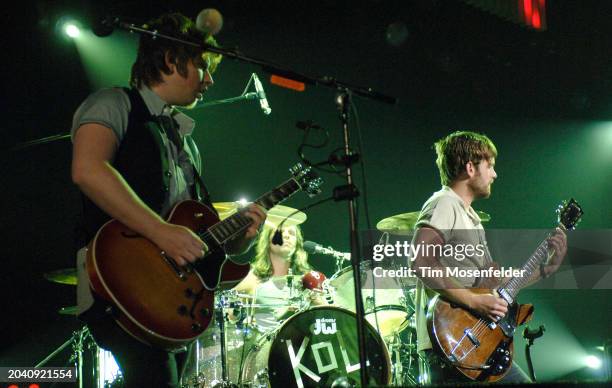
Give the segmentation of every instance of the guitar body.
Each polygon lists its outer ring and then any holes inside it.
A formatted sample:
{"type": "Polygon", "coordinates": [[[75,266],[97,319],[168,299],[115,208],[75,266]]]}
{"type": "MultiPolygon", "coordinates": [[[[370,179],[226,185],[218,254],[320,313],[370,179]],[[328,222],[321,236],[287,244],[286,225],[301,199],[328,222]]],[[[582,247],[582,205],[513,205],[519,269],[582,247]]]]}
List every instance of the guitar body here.
{"type": "Polygon", "coordinates": [[[204,233],[209,227],[219,222],[216,213],[206,206],[196,201],[188,200],[176,205],[168,218],[168,222],[184,226],[201,235],[211,251],[191,268],[182,268],[177,266],[172,259],[164,256],[157,246],[144,237],[137,234],[115,219],[108,222],[100,229],[90,244],[87,257],[87,269],[91,286],[96,294],[116,307],[116,320],[127,332],[139,340],[169,350],[181,348],[199,336],[207,327],[213,317],[214,291],[220,282],[237,282],[249,273],[249,265],[242,265],[226,260],[226,254],[213,238],[204,233]]]}
{"type": "MultiPolygon", "coordinates": [[[[513,335],[516,328],[530,320],[533,313],[533,306],[528,304],[522,305],[515,303],[509,306],[508,314],[497,324],[491,324],[488,320],[480,319],[467,310],[436,296],[430,303],[427,315],[427,324],[429,335],[435,351],[470,380],[493,382],[500,380],[508,371],[512,365],[513,349],[513,335]]],[[[473,292],[490,294],[491,290],[474,289],[473,292]]]]}
{"type": "MultiPolygon", "coordinates": [[[[443,299],[438,295],[430,301],[427,313],[427,329],[434,349],[445,361],[471,380],[494,382],[500,380],[508,371],[512,365],[514,333],[517,327],[529,321],[532,317],[534,308],[531,304],[519,305],[516,301],[516,296],[519,290],[528,285],[533,276],[534,271],[539,271],[541,265],[547,262],[550,253],[548,239],[544,239],[522,268],[522,276],[511,278],[496,289],[499,296],[509,303],[508,312],[499,322],[493,323],[486,319],[480,319],[467,310],[443,299]]],[[[579,204],[572,198],[558,207],[558,227],[564,230],[573,230],[581,218],[584,212],[579,204]]],[[[470,289],[476,293],[492,293],[491,289],[470,289]]]]}
{"type": "MultiPolygon", "coordinates": [[[[214,301],[214,291],[218,288],[230,288],[245,277],[249,271],[249,264],[239,264],[227,259],[223,245],[241,235],[252,223],[251,219],[239,211],[220,222],[216,211],[196,201],[186,200],[175,205],[168,218],[168,222],[189,228],[205,242],[209,249],[205,257],[192,264],[180,267],[153,243],[116,220],[110,221],[102,226],[88,247],[86,266],[91,287],[96,294],[114,307],[114,318],[125,331],[142,342],[167,350],[179,349],[194,340],[206,329],[213,317],[214,301]]],[[[301,190],[311,197],[320,193],[321,180],[309,167],[305,168],[298,164],[290,168],[291,178],[256,200],[256,204],[268,210],[301,190]]]]}

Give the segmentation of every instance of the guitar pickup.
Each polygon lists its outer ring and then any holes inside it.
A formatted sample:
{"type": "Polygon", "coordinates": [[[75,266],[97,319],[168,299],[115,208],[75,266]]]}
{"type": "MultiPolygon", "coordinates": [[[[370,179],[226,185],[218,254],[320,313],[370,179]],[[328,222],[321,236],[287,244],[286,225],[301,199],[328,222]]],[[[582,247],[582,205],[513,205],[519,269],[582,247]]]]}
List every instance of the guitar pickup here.
{"type": "Polygon", "coordinates": [[[465,336],[477,347],[481,346],[480,345],[480,342],[472,332],[470,329],[466,329],[464,332],[465,336]]]}

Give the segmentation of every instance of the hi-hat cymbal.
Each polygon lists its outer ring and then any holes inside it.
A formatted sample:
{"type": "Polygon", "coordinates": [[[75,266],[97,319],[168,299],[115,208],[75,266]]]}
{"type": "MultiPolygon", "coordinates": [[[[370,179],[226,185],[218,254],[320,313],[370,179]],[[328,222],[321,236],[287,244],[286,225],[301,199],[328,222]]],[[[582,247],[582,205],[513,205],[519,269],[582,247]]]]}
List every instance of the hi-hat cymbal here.
{"type": "Polygon", "coordinates": [[[52,282],[63,284],[72,285],[77,285],[77,279],[76,268],[67,268],[65,269],[57,270],[48,272],[43,275],[46,279],[52,282]]]}
{"type": "Polygon", "coordinates": [[[64,315],[77,315],[78,313],[78,311],[77,306],[65,306],[67,307],[63,307],[58,310],[58,313],[64,315]]]}
{"type": "MultiPolygon", "coordinates": [[[[294,208],[282,205],[276,205],[268,211],[267,216],[266,223],[273,227],[277,227],[283,220],[288,219],[282,224],[288,226],[299,225],[306,221],[307,217],[305,213],[298,211],[294,208]]],[[[221,221],[235,213],[242,207],[240,203],[236,202],[216,202],[212,205],[218,211],[221,221]]]]}
{"type": "Polygon", "coordinates": [[[276,205],[268,211],[266,222],[269,226],[278,227],[282,221],[284,226],[294,226],[299,225],[305,222],[307,218],[307,215],[301,211],[297,211],[297,209],[282,205],[276,205]]]}
{"type": "MultiPolygon", "coordinates": [[[[411,212],[399,214],[385,218],[378,222],[376,226],[379,231],[395,235],[407,235],[413,232],[420,213],[419,210],[415,212],[411,212]]],[[[491,217],[490,215],[482,211],[476,211],[482,223],[490,221],[491,217]]]]}

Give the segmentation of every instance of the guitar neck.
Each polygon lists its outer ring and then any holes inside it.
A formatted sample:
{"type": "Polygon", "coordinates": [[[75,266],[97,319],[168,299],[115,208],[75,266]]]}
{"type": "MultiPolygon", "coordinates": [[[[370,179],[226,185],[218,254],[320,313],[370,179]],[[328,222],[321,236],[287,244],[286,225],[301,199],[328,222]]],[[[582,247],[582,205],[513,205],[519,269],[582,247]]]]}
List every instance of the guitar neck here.
{"type": "MultiPolygon", "coordinates": [[[[529,281],[536,272],[540,270],[540,265],[546,262],[549,256],[548,241],[549,234],[538,246],[534,252],[521,268],[521,272],[524,276],[517,277],[513,277],[506,282],[502,287],[498,289],[499,293],[510,297],[513,301],[515,299],[521,289],[528,285],[529,281]]],[[[563,224],[559,224],[559,228],[563,228],[563,224]]]]}
{"type": "MultiPolygon", "coordinates": [[[[205,233],[210,233],[219,244],[223,244],[235,237],[246,229],[251,225],[252,221],[249,217],[245,216],[240,210],[224,220],[210,227],[205,233]]],[[[253,202],[267,210],[286,200],[302,188],[295,179],[291,178],[277,187],[258,198],[253,202]]]]}

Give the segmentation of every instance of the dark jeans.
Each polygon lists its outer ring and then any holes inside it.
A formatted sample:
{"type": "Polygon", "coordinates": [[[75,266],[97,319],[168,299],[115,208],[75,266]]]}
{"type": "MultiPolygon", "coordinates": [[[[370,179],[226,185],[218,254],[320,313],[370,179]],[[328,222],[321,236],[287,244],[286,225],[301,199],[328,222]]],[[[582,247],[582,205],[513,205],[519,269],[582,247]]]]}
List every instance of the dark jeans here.
{"type": "Polygon", "coordinates": [[[96,301],[96,305],[79,317],[86,322],[90,332],[98,346],[112,353],[122,373],[125,388],[140,387],[167,387],[178,388],[181,369],[187,358],[188,352],[174,353],[152,347],[137,340],[123,330],[110,315],[104,312],[100,303],[96,301]]]}
{"type": "MultiPolygon", "coordinates": [[[[456,384],[461,383],[469,383],[471,381],[453,367],[447,364],[436,354],[431,350],[427,350],[423,353],[429,365],[429,371],[430,381],[432,385],[456,384]]],[[[529,383],[532,382],[526,373],[514,362],[505,376],[496,383],[510,384],[529,383]]]]}

